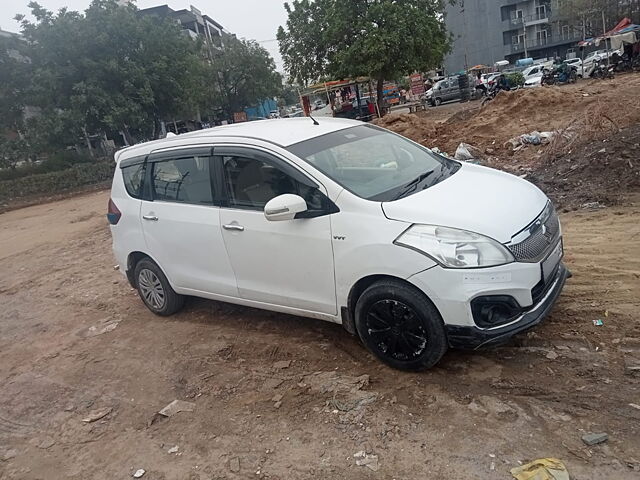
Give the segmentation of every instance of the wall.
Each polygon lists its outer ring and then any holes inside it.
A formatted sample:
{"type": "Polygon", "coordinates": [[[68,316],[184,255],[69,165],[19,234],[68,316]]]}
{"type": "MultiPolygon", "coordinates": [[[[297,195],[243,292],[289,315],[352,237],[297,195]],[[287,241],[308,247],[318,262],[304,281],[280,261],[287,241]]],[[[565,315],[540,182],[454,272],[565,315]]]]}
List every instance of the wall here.
{"type": "Polygon", "coordinates": [[[449,32],[453,34],[453,48],[451,54],[445,58],[445,67],[447,74],[463,70],[465,66],[465,49],[467,54],[468,67],[480,64],[491,65],[499,60],[503,60],[507,52],[503,40],[503,25],[500,7],[506,3],[504,0],[458,0],[454,6],[447,4],[445,20],[449,32]],[[460,13],[464,4],[465,14],[460,13]]]}

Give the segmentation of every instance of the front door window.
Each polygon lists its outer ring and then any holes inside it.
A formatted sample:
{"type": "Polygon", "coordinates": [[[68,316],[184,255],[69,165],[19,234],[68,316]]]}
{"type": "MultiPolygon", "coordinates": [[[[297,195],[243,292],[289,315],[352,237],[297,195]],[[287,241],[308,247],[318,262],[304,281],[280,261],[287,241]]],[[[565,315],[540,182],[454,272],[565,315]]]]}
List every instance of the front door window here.
{"type": "Polygon", "coordinates": [[[298,195],[305,199],[309,210],[317,210],[322,208],[322,196],[318,189],[301,184],[277,167],[261,159],[233,155],[235,156],[222,156],[225,179],[229,195],[228,200],[229,207],[262,211],[268,201],[280,195],[289,193],[298,195]]]}

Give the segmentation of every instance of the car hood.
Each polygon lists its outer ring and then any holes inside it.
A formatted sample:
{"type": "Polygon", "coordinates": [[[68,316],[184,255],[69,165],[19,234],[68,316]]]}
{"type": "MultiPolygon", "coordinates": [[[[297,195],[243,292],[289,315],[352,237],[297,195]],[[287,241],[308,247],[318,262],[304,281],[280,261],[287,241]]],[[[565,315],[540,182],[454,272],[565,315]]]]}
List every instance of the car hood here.
{"type": "Polygon", "coordinates": [[[458,171],[444,181],[402,199],[382,203],[382,208],[386,216],[391,219],[412,223],[438,225],[467,230],[490,237],[502,243],[510,242],[512,236],[531,223],[544,208],[548,200],[545,194],[534,185],[518,177],[496,170],[476,165],[464,163],[458,171]]]}

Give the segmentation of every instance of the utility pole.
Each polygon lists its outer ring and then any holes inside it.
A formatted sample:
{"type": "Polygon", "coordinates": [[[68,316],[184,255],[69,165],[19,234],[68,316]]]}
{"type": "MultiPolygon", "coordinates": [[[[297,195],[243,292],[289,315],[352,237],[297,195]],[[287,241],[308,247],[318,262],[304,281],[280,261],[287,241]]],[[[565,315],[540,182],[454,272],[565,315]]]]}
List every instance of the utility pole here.
{"type": "Polygon", "coordinates": [[[468,54],[467,35],[467,31],[466,10],[464,0],[462,0],[461,5],[461,10],[463,18],[464,42],[464,69],[466,73],[469,67],[468,66],[468,54]]]}
{"type": "Polygon", "coordinates": [[[604,41],[605,41],[607,60],[607,68],[611,67],[610,66],[609,44],[607,41],[606,34],[606,28],[605,13],[603,9],[602,11],[603,32],[604,41]]]}
{"type": "Polygon", "coordinates": [[[522,24],[523,24],[524,40],[524,52],[525,58],[528,58],[527,43],[527,33],[526,31],[527,25],[523,15],[523,19],[522,24]]]}

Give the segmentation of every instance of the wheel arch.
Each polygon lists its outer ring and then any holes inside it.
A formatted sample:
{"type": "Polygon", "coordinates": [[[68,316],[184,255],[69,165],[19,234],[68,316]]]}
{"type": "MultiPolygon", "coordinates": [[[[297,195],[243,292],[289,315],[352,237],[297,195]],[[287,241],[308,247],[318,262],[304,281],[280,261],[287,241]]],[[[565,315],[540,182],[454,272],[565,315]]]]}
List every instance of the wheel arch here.
{"type": "Polygon", "coordinates": [[[134,274],[136,266],[141,260],[145,259],[149,259],[159,267],[163,272],[173,287],[172,283],[167,276],[165,271],[159,263],[152,256],[147,253],[140,251],[132,251],[127,257],[127,264],[126,275],[129,282],[133,288],[137,288],[136,280],[134,274]]]}
{"type": "Polygon", "coordinates": [[[357,333],[355,325],[355,308],[358,300],[364,291],[376,282],[383,280],[393,280],[407,285],[416,288],[412,283],[403,278],[387,274],[372,274],[361,278],[351,287],[347,299],[347,306],[341,308],[342,324],[345,329],[351,334],[356,335],[357,333]]]}

